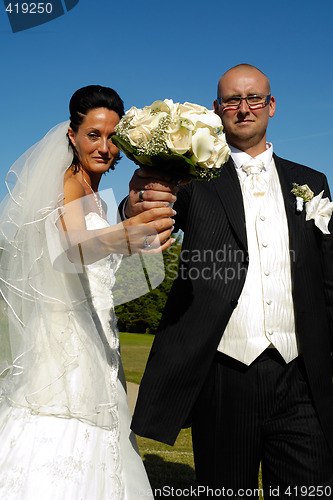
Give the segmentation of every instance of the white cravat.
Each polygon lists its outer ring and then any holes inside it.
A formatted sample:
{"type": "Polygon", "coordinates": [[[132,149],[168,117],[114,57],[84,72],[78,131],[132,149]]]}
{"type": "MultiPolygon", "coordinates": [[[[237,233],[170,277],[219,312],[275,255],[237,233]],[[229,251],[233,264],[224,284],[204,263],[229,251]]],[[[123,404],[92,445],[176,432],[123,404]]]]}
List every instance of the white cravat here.
{"type": "Polygon", "coordinates": [[[264,161],[255,158],[251,158],[249,161],[241,166],[242,170],[246,173],[247,177],[244,181],[246,188],[250,190],[254,196],[263,196],[267,189],[267,182],[262,174],[263,170],[265,170],[265,166],[264,161]]]}
{"type": "Polygon", "coordinates": [[[251,165],[251,161],[258,162],[263,162],[264,166],[259,176],[264,179],[268,182],[270,175],[270,171],[271,163],[273,155],[273,145],[267,142],[265,151],[254,158],[253,158],[248,154],[230,145],[231,155],[234,162],[236,169],[236,171],[241,183],[243,183],[246,179],[247,175],[245,171],[242,167],[247,165],[251,165]]]}

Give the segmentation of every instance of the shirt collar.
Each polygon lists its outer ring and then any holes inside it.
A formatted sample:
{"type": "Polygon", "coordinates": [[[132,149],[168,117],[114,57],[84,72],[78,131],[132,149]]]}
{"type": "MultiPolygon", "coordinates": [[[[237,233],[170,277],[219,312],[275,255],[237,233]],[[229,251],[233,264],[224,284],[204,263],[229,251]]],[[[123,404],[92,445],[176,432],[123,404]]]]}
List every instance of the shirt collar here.
{"type": "MultiPolygon", "coordinates": [[[[230,147],[231,155],[237,169],[239,169],[251,159],[252,157],[248,154],[232,146],[228,146],[230,147]]],[[[272,158],[273,154],[273,147],[272,143],[266,143],[266,150],[262,153],[256,156],[255,158],[264,162],[264,170],[269,170],[270,168],[272,158]]]]}

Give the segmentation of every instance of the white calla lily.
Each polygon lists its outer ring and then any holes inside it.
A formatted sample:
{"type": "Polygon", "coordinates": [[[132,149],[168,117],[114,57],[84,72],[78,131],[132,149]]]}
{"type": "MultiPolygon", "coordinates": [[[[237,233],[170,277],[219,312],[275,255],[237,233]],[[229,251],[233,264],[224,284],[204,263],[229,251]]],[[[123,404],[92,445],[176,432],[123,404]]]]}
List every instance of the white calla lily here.
{"type": "Polygon", "coordinates": [[[209,128],[198,128],[192,138],[192,150],[196,160],[200,163],[207,161],[210,157],[212,153],[214,145],[214,140],[210,133],[209,128]]]}
{"type": "Polygon", "coordinates": [[[199,115],[197,122],[197,126],[203,127],[208,126],[212,128],[214,130],[216,130],[222,127],[222,124],[221,119],[216,113],[212,112],[211,113],[203,114],[204,115],[199,115]]]}
{"type": "Polygon", "coordinates": [[[168,107],[170,111],[171,112],[172,112],[177,109],[178,105],[178,103],[174,103],[172,99],[165,99],[164,102],[168,107]]]}
{"type": "Polygon", "coordinates": [[[181,126],[186,128],[190,131],[194,131],[195,127],[195,125],[192,120],[187,117],[181,117],[180,120],[180,124],[181,126]]]}
{"type": "Polygon", "coordinates": [[[153,102],[148,108],[150,108],[151,112],[154,113],[160,112],[164,112],[169,114],[173,108],[173,101],[167,99],[163,101],[158,100],[153,102]]]}

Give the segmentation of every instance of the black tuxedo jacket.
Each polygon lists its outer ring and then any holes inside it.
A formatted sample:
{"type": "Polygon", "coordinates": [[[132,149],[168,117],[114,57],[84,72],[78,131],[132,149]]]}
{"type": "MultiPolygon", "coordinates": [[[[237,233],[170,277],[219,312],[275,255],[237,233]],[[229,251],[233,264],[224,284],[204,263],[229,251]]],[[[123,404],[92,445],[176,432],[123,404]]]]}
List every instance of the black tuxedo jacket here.
{"type": "MultiPolygon", "coordinates": [[[[233,310],[236,306],[245,281],[248,264],[247,240],[243,202],[239,181],[231,158],[219,177],[209,182],[193,182],[181,188],[175,205],[177,224],[184,232],[184,238],[178,276],[174,283],[164,312],[160,329],[155,338],[141,385],[132,424],[135,433],[173,445],[180,430],[187,422],[215,355],[219,342],[233,310]]],[[[324,235],[314,224],[313,220],[305,221],[305,209],[301,212],[296,212],[296,198],[291,192],[293,183],[307,184],[316,196],[324,189],[324,197],[330,196],[325,175],[311,169],[274,156],[283,194],[289,230],[292,288],[297,336],[305,364],[314,403],[327,439],[333,452],[333,399],[331,355],[333,340],[333,222],[329,223],[331,235],[324,235]]]]}

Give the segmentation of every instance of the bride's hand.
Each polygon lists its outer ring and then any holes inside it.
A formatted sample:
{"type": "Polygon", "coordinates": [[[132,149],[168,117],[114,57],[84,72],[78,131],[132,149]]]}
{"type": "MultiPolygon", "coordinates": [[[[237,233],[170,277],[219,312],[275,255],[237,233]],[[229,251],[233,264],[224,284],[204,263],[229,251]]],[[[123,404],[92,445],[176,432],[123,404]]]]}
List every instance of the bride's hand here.
{"type": "Polygon", "coordinates": [[[126,239],[128,253],[143,252],[155,253],[166,250],[175,240],[170,238],[174,225],[174,219],[172,218],[176,213],[170,206],[163,206],[149,209],[135,216],[123,221],[123,225],[126,239]]]}
{"type": "Polygon", "coordinates": [[[145,211],[140,214],[115,225],[97,229],[76,229],[64,230],[64,223],[62,220],[62,225],[58,224],[63,247],[70,261],[87,265],[97,261],[112,253],[130,255],[140,252],[147,253],[158,253],[168,248],[174,242],[174,238],[170,238],[173,228],[174,222],[173,216],[177,213],[169,206],[167,207],[159,207],[145,211]]]}

